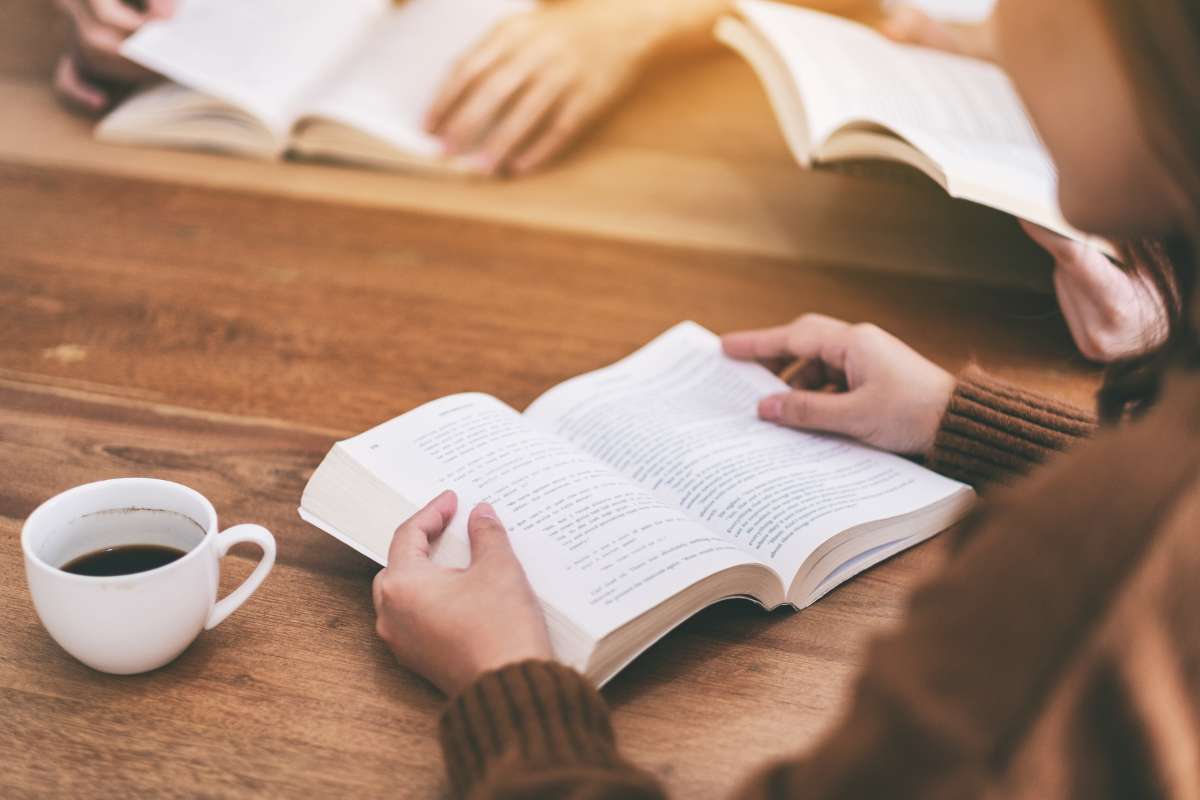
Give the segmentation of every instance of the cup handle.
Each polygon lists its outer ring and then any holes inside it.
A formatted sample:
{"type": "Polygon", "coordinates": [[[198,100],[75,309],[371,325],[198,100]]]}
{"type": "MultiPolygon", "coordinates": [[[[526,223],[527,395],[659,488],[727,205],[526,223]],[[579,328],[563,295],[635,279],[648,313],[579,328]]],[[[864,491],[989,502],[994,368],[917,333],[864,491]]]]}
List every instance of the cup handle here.
{"type": "Polygon", "coordinates": [[[249,598],[259,586],[272,568],[276,553],[276,543],[271,533],[263,527],[255,524],[238,524],[218,534],[215,540],[217,559],[223,558],[231,547],[242,542],[251,542],[258,545],[262,551],[262,557],[251,574],[232,592],[214,605],[205,624],[205,630],[214,628],[223,621],[249,598]]]}

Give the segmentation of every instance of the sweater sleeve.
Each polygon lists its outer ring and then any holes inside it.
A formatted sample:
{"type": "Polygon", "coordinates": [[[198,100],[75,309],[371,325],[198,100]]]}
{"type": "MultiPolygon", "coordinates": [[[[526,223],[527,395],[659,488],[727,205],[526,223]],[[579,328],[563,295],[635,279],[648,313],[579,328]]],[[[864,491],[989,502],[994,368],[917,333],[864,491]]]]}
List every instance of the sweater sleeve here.
{"type": "Polygon", "coordinates": [[[475,798],[587,798],[591,800],[610,798],[660,798],[665,796],[656,779],[622,759],[617,750],[607,707],[595,688],[578,672],[550,661],[525,661],[483,675],[449,703],[440,721],[440,739],[449,777],[455,796],[475,798]]]}
{"type": "Polygon", "coordinates": [[[945,475],[976,486],[1010,483],[1057,452],[1065,450],[1081,439],[1091,436],[1097,427],[1096,416],[1082,410],[1018,388],[990,377],[973,366],[962,374],[943,418],[932,449],[926,459],[926,466],[945,475]]]}
{"type": "MultiPolygon", "coordinates": [[[[1017,489],[1000,493],[967,522],[966,543],[937,574],[912,595],[902,625],[873,642],[845,717],[804,757],[780,760],[754,775],[734,796],[742,800],[980,797],[1011,793],[1013,778],[1071,777],[1058,788],[1079,796],[1099,796],[1079,789],[1119,775],[1103,796],[1166,796],[1161,780],[1179,774],[1179,787],[1193,787],[1192,773],[1155,766],[1153,747],[1166,746],[1164,762],[1192,753],[1178,731],[1199,729],[1187,703],[1197,694],[1178,665],[1195,662],[1196,649],[1173,655],[1170,642],[1191,642],[1181,630],[1194,631],[1195,544],[1195,476],[1200,475],[1200,448],[1195,447],[1200,380],[1196,392],[1175,405],[1168,416],[1144,420],[1124,434],[1098,437],[1067,459],[1041,470],[1017,489]],[[1150,571],[1142,584],[1134,581],[1154,548],[1189,595],[1166,595],[1164,576],[1150,571]],[[1163,650],[1132,647],[1128,623],[1153,633],[1163,650]],[[1172,628],[1145,613],[1161,602],[1171,609],[1172,628]],[[1137,657],[1129,672],[1106,670],[1107,659],[1137,657]],[[1125,702],[1125,694],[1148,687],[1156,700],[1125,702]],[[1025,772],[1027,755],[1048,766],[1046,772],[1025,772]],[[1192,504],[1174,514],[1180,496],[1192,504]]],[[[454,790],[472,798],[662,798],[664,789],[649,775],[620,758],[604,702],[581,674],[554,664],[531,660],[484,675],[450,704],[442,720],[442,744],[454,790]]],[[[1051,795],[1050,788],[1033,783],[1033,796],[1051,795]]]]}

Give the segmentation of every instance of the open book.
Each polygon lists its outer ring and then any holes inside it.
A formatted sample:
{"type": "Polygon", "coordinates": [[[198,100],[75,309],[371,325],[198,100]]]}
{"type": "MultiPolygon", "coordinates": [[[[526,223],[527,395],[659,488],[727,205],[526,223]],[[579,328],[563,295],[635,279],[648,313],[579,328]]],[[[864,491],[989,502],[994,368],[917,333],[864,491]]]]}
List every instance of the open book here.
{"type": "Polygon", "coordinates": [[[121,54],[169,79],[129,98],[100,122],[95,135],[105,141],[209,149],[262,158],[293,156],[332,159],[377,166],[467,172],[474,170],[467,160],[443,158],[440,143],[425,132],[422,119],[454,62],[504,17],[531,6],[521,0],[406,0],[398,5],[386,0],[181,0],[172,19],[149,22],[123,44],[121,54]]]}
{"type": "Polygon", "coordinates": [[[1009,79],[997,66],[975,59],[895,43],[868,27],[843,18],[766,0],[737,0],[736,15],[722,18],[716,26],[716,37],[742,55],[754,69],[763,83],[794,158],[805,168],[817,162],[869,159],[899,161],[924,172],[954,197],[985,205],[1027,220],[1071,238],[1088,241],[1112,254],[1111,245],[1082,235],[1064,220],[1057,202],[1057,172],[1009,79]]]}
{"type": "Polygon", "coordinates": [[[615,365],[568,380],[546,392],[521,413],[487,394],[459,394],[435,400],[351,439],[337,443],[315,471],[303,493],[299,514],[306,520],[383,565],[395,527],[446,487],[459,493],[460,511],[436,545],[435,562],[463,566],[470,560],[465,513],[481,500],[493,503],[543,607],[556,657],[602,684],[663,635],[702,608],[726,598],[750,597],[769,609],[786,603],[802,609],[856,574],[960,520],[975,500],[973,490],[906,460],[839,438],[797,432],[760,421],[755,412],[757,399],[787,386],[760,365],[736,362],[722,354],[718,337],[694,323],[682,323],[615,365]]]}

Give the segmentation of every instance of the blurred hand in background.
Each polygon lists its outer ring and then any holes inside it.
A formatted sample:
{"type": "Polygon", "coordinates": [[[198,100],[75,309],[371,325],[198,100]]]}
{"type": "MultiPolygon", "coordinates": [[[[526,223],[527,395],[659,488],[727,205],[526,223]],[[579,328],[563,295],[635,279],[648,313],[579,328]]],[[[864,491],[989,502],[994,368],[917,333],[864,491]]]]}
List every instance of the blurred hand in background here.
{"type": "MultiPolygon", "coordinates": [[[[733,0],[548,0],[536,8],[502,22],[456,65],[427,115],[427,129],[442,139],[448,154],[472,153],[486,173],[521,175],[536,170],[560,154],[627,93],[656,58],[718,47],[711,33],[717,18],[731,9],[733,0]]],[[[879,0],[812,0],[797,4],[866,18],[880,8],[879,0]]]]}
{"type": "Polygon", "coordinates": [[[996,45],[993,25],[990,17],[981,22],[973,23],[959,23],[937,20],[922,10],[910,5],[901,5],[888,13],[880,28],[881,32],[900,43],[927,47],[953,53],[992,61],[996,60],[996,45]]]}
{"type": "Polygon", "coordinates": [[[427,114],[427,129],[442,139],[447,154],[474,153],[480,167],[488,173],[524,174],[546,163],[627,92],[661,43],[662,33],[646,23],[656,15],[655,4],[627,0],[560,0],[504,20],[457,63],[427,114]]]}
{"type": "Polygon", "coordinates": [[[54,83],[57,93],[69,105],[89,113],[102,113],[133,87],[155,78],[154,74],[122,57],[118,49],[127,37],[151,19],[168,17],[173,11],[173,0],[146,0],[141,8],[121,0],[54,0],[71,22],[71,40],[56,64],[54,83]]]}
{"type": "MultiPolygon", "coordinates": [[[[1169,327],[1167,301],[1143,272],[1118,266],[1092,246],[1063,237],[1033,224],[1022,221],[1024,231],[1053,257],[1055,263],[1053,279],[1057,298],[1065,321],[1080,352],[1090,360],[1106,363],[1147,352],[1163,343],[1169,327]]],[[[901,6],[891,12],[880,27],[883,33],[898,42],[926,47],[993,61],[996,55],[993,27],[990,19],[975,24],[960,24],[939,21],[912,6],[901,6]]]]}

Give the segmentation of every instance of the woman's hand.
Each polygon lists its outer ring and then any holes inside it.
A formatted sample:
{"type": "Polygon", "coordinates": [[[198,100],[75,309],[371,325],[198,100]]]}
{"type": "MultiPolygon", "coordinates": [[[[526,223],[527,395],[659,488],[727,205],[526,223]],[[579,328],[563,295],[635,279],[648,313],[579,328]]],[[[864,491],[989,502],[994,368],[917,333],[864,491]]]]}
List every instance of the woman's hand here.
{"type": "MultiPolygon", "coordinates": [[[[1162,344],[1168,334],[1168,316],[1166,304],[1158,291],[1142,274],[1121,269],[1092,247],[1066,238],[1031,223],[1021,221],[1022,226],[1031,238],[1050,253],[1055,261],[1054,283],[1062,312],[1076,344],[1083,355],[1091,360],[1107,363],[1146,352],[1162,344]]],[[[972,26],[940,22],[913,7],[902,6],[890,14],[880,29],[896,41],[986,59],[995,59],[994,28],[989,20],[972,26]]]]}
{"type": "Polygon", "coordinates": [[[762,399],[757,410],[761,418],[787,426],[847,435],[884,450],[907,454],[926,453],[932,446],[942,418],[955,386],[955,377],[873,324],[851,324],[822,315],[808,314],[788,325],[762,330],[728,334],[721,339],[725,352],[733,358],[777,363],[782,359],[797,362],[790,382],[796,389],[762,399]]]}
{"type": "Polygon", "coordinates": [[[882,33],[897,42],[930,48],[991,61],[997,60],[994,28],[990,18],[978,23],[961,23],[945,22],[934,19],[921,10],[911,6],[903,5],[888,13],[880,27],[882,33]]]}
{"type": "Polygon", "coordinates": [[[124,40],[149,20],[169,17],[173,9],[173,0],[145,0],[143,11],[122,0],[56,0],[57,5],[69,16],[72,25],[71,42],[57,63],[54,80],[55,89],[66,103],[90,113],[101,113],[132,87],[155,78],[155,74],[121,57],[119,49],[124,40]]]}
{"type": "Polygon", "coordinates": [[[427,115],[427,130],[441,138],[448,154],[473,153],[481,169],[490,174],[522,174],[538,168],[556,156],[627,91],[667,34],[660,0],[565,0],[546,4],[503,21],[462,58],[450,74],[427,115]]]}
{"type": "Polygon", "coordinates": [[[440,536],[457,510],[457,497],[449,490],[440,495],[398,528],[389,549],[388,564],[374,579],[373,596],[377,616],[376,631],[403,665],[422,675],[450,695],[460,691],[485,672],[525,659],[549,659],[552,653],[542,611],[511,546],[506,531],[489,505],[481,504],[472,511],[468,521],[472,563],[465,569],[449,569],[435,565],[430,559],[431,542],[440,536]]]}
{"type": "Polygon", "coordinates": [[[1109,362],[1147,352],[1163,343],[1168,333],[1168,313],[1164,298],[1143,274],[1118,267],[1096,249],[1083,243],[1066,238],[1031,223],[1021,221],[1022,227],[1035,241],[1052,255],[1055,261],[1054,283],[1059,303],[1068,326],[1078,348],[1085,357],[1098,362],[1109,362]]]}

